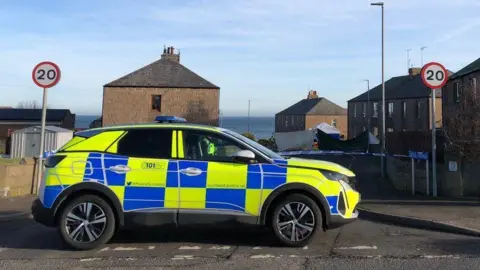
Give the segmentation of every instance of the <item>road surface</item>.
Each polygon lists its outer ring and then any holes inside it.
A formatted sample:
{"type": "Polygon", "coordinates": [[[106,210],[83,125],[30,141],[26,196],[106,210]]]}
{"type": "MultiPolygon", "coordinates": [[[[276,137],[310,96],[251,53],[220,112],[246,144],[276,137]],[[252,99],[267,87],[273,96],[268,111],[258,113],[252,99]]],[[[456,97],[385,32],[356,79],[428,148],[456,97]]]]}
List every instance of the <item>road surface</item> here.
{"type": "Polygon", "coordinates": [[[185,269],[353,269],[371,269],[376,266],[382,269],[433,269],[441,267],[443,269],[474,269],[480,262],[480,239],[471,237],[400,227],[361,220],[339,229],[319,234],[311,244],[304,248],[295,248],[275,247],[273,240],[268,232],[247,228],[222,229],[218,228],[185,228],[181,229],[163,228],[144,229],[134,232],[123,232],[116,236],[108,245],[93,251],[71,251],[64,248],[55,229],[46,228],[28,219],[0,223],[0,269],[94,269],[98,268],[115,269],[133,268],[138,269],[166,269],[170,268],[185,269]]]}

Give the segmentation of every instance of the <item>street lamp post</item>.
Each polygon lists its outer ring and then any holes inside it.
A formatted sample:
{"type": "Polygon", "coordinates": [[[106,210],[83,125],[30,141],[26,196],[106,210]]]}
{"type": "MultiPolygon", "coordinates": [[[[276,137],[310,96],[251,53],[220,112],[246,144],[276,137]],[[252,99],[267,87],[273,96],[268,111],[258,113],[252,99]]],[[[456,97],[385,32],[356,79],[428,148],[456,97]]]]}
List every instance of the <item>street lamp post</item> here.
{"type": "Polygon", "coordinates": [[[381,8],[381,40],[382,68],[382,121],[382,136],[381,159],[381,164],[382,178],[385,178],[385,155],[384,157],[385,152],[386,128],[385,122],[386,117],[385,108],[385,92],[384,69],[384,3],[382,2],[374,2],[376,3],[371,3],[372,6],[380,6],[381,8]]]}
{"type": "Polygon", "coordinates": [[[425,46],[423,47],[421,47],[421,65],[423,68],[423,50],[428,47],[425,46]]]}

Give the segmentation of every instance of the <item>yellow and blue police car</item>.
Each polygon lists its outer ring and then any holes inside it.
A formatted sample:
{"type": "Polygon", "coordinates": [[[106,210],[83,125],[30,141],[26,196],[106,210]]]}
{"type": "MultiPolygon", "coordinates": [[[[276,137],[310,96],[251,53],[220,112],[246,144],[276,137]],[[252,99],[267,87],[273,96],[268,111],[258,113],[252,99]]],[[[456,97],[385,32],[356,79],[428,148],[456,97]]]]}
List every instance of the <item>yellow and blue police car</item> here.
{"type": "Polygon", "coordinates": [[[337,164],[325,161],[283,157],[267,148],[239,134],[223,128],[185,123],[183,118],[162,116],[154,123],[105,127],[76,132],[73,138],[45,161],[45,169],[38,198],[32,203],[32,214],[35,220],[44,225],[57,228],[64,242],[74,249],[86,250],[96,248],[108,242],[119,229],[132,227],[171,224],[181,225],[200,223],[214,224],[218,222],[244,223],[270,227],[278,240],[286,246],[300,247],[310,242],[317,231],[335,228],[356,220],[358,215],[356,208],[361,196],[352,186],[355,176],[353,172],[337,164]]]}

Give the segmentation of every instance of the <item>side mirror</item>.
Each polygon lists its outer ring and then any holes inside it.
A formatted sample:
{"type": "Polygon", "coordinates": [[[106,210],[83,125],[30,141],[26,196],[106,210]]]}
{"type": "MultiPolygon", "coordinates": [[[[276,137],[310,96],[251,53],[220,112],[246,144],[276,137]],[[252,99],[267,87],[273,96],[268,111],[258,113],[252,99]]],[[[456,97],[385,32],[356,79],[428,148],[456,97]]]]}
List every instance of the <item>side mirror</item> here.
{"type": "Polygon", "coordinates": [[[234,161],[244,163],[251,163],[251,161],[255,160],[255,155],[252,151],[248,150],[242,150],[233,154],[233,157],[234,161]]]}

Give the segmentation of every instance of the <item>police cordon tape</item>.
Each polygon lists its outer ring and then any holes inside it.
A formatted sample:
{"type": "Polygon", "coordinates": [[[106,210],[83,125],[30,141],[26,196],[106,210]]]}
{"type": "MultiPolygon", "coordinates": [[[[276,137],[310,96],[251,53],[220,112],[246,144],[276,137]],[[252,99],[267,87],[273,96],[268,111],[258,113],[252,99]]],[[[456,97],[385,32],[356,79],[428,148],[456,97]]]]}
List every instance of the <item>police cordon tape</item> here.
{"type": "MultiPolygon", "coordinates": [[[[336,151],[314,150],[311,150],[307,151],[286,151],[278,152],[279,155],[285,156],[308,155],[349,155],[370,156],[382,156],[382,154],[378,153],[355,152],[336,151]]],[[[395,157],[402,158],[412,158],[418,160],[424,160],[428,159],[428,154],[426,155],[413,155],[415,154],[407,155],[387,154],[383,154],[383,156],[395,157]]],[[[420,152],[413,152],[416,153],[422,153],[420,152]]]]}
{"type": "MultiPolygon", "coordinates": [[[[370,156],[382,156],[382,154],[377,153],[355,152],[335,151],[313,150],[307,151],[288,151],[278,152],[278,154],[284,156],[307,155],[349,155],[370,156]]],[[[418,160],[424,160],[428,159],[428,154],[427,156],[418,154],[404,155],[388,154],[384,154],[384,156],[396,157],[403,158],[412,158],[418,160]]],[[[45,151],[42,158],[47,158],[50,156],[54,155],[56,151],[45,151]]],[[[415,153],[423,153],[421,152],[412,152],[415,153]]]]}

